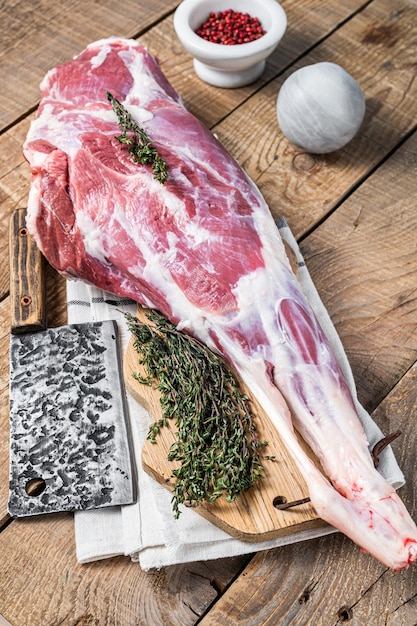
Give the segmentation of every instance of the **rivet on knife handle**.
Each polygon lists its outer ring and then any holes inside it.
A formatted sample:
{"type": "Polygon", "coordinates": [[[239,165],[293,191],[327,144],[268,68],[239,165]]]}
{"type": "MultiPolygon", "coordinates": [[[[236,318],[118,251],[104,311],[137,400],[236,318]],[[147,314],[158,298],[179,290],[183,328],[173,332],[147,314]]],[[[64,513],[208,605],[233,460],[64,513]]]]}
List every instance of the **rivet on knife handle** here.
{"type": "Polygon", "coordinates": [[[28,232],[25,221],[26,209],[17,209],[12,216],[10,226],[10,290],[11,312],[11,332],[15,334],[32,331],[44,330],[46,326],[46,302],[44,266],[44,259],[35,242],[28,232]]]}

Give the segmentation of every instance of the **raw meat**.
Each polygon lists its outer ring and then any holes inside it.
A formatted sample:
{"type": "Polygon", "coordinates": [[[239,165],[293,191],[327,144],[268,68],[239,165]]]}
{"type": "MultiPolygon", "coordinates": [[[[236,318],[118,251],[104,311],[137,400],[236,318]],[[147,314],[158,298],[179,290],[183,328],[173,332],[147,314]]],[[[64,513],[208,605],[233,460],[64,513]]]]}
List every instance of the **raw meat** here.
{"type": "Polygon", "coordinates": [[[32,178],[28,209],[28,227],[48,261],[60,272],[158,309],[183,328],[226,357],[265,408],[305,477],[313,504],[320,516],[393,569],[401,569],[417,559],[417,528],[393,488],[375,470],[364,433],[336,358],[299,288],[271,214],[258,189],[214,137],[184,106],[162,73],[155,59],[135,41],[112,38],[91,44],[78,57],[50,71],[41,84],[42,100],[24,146],[24,153],[31,166],[32,178]],[[169,167],[168,181],[163,185],[155,180],[149,167],[135,164],[115,138],[121,132],[106,94],[108,90],[121,101],[149,137],[169,167]],[[318,456],[327,478],[318,470],[297,442],[294,426],[318,456]]]}

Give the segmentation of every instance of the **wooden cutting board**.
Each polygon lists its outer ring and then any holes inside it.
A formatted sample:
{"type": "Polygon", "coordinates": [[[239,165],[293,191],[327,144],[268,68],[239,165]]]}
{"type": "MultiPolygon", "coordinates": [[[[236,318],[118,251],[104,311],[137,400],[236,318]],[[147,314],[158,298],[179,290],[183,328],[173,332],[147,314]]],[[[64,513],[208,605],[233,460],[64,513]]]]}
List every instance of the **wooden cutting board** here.
{"type": "MultiPolygon", "coordinates": [[[[237,539],[249,542],[258,542],[280,537],[313,528],[328,526],[317,515],[309,502],[286,510],[278,510],[274,505],[274,501],[284,499],[289,502],[307,497],[308,493],[305,482],[294,463],[287,453],[278,433],[261,407],[252,399],[258,437],[269,442],[265,452],[268,456],[274,456],[276,460],[264,460],[263,464],[265,476],[251,489],[244,493],[232,503],[228,503],[225,498],[219,498],[214,504],[203,504],[194,509],[201,515],[237,539]]],[[[175,425],[172,420],[168,427],[162,429],[155,444],[147,440],[142,448],[142,462],[144,470],[169,489],[173,488],[175,479],[172,475],[172,471],[177,465],[167,460],[168,450],[175,440],[175,425]]],[[[153,420],[158,420],[161,416],[159,392],[148,386],[140,383],[133,378],[132,373],[137,372],[145,373],[138,364],[138,354],[134,347],[132,338],[127,349],[124,360],[124,375],[128,392],[147,409],[153,420]]],[[[145,312],[139,308],[138,317],[146,321],[145,312]]]]}

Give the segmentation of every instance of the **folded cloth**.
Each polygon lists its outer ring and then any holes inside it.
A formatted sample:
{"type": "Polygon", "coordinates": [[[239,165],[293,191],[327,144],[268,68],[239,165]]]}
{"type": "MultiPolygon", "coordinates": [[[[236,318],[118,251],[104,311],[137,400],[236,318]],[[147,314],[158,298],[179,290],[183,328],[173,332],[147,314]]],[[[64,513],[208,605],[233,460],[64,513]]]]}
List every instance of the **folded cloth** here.
{"type": "MultiPolygon", "coordinates": [[[[181,507],[180,519],[174,519],[170,492],[145,473],[141,464],[141,450],[147,435],[151,418],[145,409],[128,395],[127,403],[137,467],[138,501],[131,505],[75,513],[75,531],[77,558],[80,564],[123,554],[128,555],[145,570],[182,563],[241,555],[305,540],[335,532],[332,526],[302,531],[285,537],[257,543],[244,542],[232,537],[202,517],[192,509],[181,507]]],[[[294,237],[285,219],[276,222],[282,237],[295,253],[298,264],[298,279],[305,294],[332,346],[341,366],[353,396],[356,407],[371,446],[383,437],[382,432],[358,401],[353,376],[339,337],[313,283],[294,237]]],[[[78,281],[67,281],[68,318],[70,323],[110,319],[115,319],[119,324],[122,351],[126,350],[130,336],[124,316],[126,312],[135,313],[137,305],[129,300],[121,299],[78,281]]],[[[404,484],[404,477],[398,466],[391,448],[387,447],[381,455],[378,470],[396,490],[404,484]]]]}

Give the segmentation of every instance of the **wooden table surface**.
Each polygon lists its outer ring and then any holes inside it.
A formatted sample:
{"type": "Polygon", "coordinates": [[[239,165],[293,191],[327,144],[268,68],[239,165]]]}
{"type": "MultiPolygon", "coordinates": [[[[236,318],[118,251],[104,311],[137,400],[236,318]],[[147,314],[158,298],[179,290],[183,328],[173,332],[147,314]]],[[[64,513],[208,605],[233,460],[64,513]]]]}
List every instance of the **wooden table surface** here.
{"type": "MultiPolygon", "coordinates": [[[[360,399],[384,432],[403,431],[393,447],[408,482],[399,493],[416,519],[417,434],[417,296],[417,3],[413,0],[282,0],[288,17],[288,30],[281,44],[268,61],[264,76],[251,86],[227,91],[205,85],[195,76],[190,58],[178,42],[173,27],[173,13],[178,2],[163,0],[96,1],[92,0],[5,0],[0,3],[0,306],[1,310],[0,439],[0,624],[19,626],[132,626],[296,625],[333,626],[342,622],[364,626],[414,626],[417,622],[417,566],[395,574],[360,550],[340,534],[242,557],[167,567],[157,571],[144,572],[126,556],[80,566],[76,560],[72,514],[7,521],[9,424],[8,401],[9,302],[8,227],[11,210],[26,204],[29,185],[29,169],[22,156],[22,144],[39,99],[38,84],[48,69],[80,52],[89,42],[112,35],[136,37],[159,57],[164,73],[181,94],[188,109],[210,127],[259,186],[275,216],[284,215],[299,240],[306,262],[343,342],[354,373],[360,399]],[[357,79],[366,97],[366,117],[360,133],[346,148],[326,156],[313,156],[291,146],[278,129],[275,111],[277,93],[285,77],[298,67],[319,61],[337,62],[357,79]]],[[[48,273],[49,324],[56,325],[66,322],[65,282],[52,271],[48,273]]]]}

